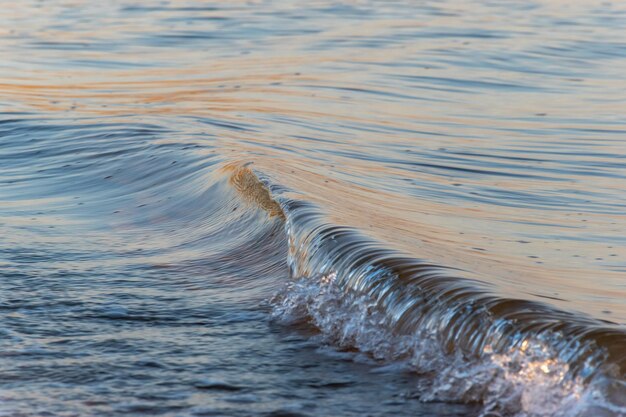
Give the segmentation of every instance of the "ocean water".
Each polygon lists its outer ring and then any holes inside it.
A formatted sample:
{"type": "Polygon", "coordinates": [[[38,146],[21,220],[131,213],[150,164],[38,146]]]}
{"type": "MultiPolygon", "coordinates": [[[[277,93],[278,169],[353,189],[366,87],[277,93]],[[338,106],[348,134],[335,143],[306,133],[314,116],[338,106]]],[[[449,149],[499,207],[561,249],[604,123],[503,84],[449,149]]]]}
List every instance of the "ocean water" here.
{"type": "Polygon", "coordinates": [[[0,416],[413,416],[610,417],[626,415],[626,3],[616,1],[507,0],[379,1],[368,0],[132,1],[0,1],[0,416]]]}

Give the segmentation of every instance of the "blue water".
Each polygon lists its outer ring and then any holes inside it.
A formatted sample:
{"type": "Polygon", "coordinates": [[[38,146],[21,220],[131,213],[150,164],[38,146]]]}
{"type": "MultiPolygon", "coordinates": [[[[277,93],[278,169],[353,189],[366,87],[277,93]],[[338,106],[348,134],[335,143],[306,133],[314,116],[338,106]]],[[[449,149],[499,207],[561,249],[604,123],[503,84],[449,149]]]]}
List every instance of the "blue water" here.
{"type": "Polygon", "coordinates": [[[52,1],[0,2],[0,416],[148,415],[299,416],[626,416],[626,148],[624,111],[626,107],[626,8],[618,2],[537,2],[275,1],[230,2],[164,1],[146,3],[52,1]]]}

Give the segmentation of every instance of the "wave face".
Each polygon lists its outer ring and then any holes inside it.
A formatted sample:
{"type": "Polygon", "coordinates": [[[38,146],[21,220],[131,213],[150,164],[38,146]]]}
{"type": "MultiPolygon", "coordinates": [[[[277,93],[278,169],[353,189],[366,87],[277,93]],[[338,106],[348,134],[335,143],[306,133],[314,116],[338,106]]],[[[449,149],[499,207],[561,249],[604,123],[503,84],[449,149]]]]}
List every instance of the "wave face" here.
{"type": "Polygon", "coordinates": [[[0,313],[0,416],[54,415],[391,416],[624,416],[626,273],[626,156],[623,105],[626,101],[624,28],[626,2],[482,1],[337,0],[164,1],[0,0],[0,313]]]}
{"type": "Polygon", "coordinates": [[[422,375],[424,380],[417,384],[415,395],[427,401],[477,402],[484,405],[480,415],[551,416],[613,416],[626,414],[626,384],[626,332],[622,327],[583,315],[559,310],[547,304],[518,299],[504,298],[491,294],[484,284],[464,277],[461,271],[403,256],[362,235],[356,230],[327,223],[318,209],[301,201],[282,199],[289,242],[289,263],[292,280],[272,301],[274,320],[289,325],[308,323],[320,331],[320,340],[342,350],[355,349],[368,354],[391,369],[408,369],[422,375]]]}

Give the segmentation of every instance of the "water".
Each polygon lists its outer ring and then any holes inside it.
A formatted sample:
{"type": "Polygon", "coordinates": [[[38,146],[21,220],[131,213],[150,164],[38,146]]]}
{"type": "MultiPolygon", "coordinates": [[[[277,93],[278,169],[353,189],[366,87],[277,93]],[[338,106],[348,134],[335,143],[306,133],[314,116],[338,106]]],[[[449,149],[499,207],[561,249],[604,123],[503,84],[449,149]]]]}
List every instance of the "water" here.
{"type": "Polygon", "coordinates": [[[450,0],[441,2],[373,1],[94,2],[60,1],[0,2],[0,415],[333,416],[626,416],[626,6],[618,2],[507,1],[495,2],[450,0]]]}

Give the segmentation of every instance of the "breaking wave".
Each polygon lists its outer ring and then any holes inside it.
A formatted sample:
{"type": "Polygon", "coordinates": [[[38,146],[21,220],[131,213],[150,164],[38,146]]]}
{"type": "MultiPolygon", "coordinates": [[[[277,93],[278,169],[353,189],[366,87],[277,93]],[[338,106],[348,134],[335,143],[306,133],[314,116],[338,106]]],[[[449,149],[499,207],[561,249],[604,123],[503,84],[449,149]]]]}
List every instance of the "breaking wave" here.
{"type": "Polygon", "coordinates": [[[283,216],[289,245],[288,262],[291,276],[289,281],[271,300],[273,320],[286,325],[314,326],[319,342],[340,350],[364,352],[381,365],[380,371],[403,369],[419,374],[422,382],[407,394],[428,401],[481,403],[483,416],[617,416],[626,414],[626,351],[626,332],[616,324],[595,319],[576,312],[563,311],[544,303],[501,297],[491,292],[486,284],[468,277],[463,271],[408,257],[389,249],[351,228],[326,223],[322,210],[307,202],[287,196],[284,189],[246,166],[235,170],[231,181],[240,192],[274,215],[283,216]]]}

